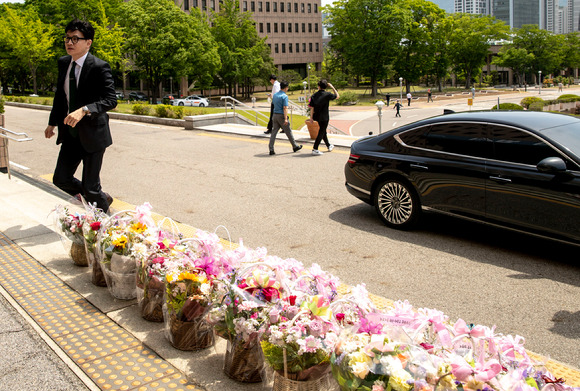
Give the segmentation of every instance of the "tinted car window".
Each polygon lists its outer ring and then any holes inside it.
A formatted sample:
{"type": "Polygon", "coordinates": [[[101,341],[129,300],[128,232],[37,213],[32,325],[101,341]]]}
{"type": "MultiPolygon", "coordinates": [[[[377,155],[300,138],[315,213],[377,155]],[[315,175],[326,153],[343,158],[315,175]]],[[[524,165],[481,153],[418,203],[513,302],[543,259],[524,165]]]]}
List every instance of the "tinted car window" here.
{"type": "Polygon", "coordinates": [[[474,123],[446,123],[433,125],[426,134],[424,147],[433,150],[444,152],[485,158],[488,157],[489,144],[485,136],[485,125],[474,123]]]}
{"type": "Polygon", "coordinates": [[[498,160],[524,164],[531,165],[536,165],[545,158],[549,157],[560,156],[560,154],[540,139],[531,134],[515,128],[498,126],[491,126],[490,128],[494,142],[494,158],[498,160]]]}
{"type": "Polygon", "coordinates": [[[430,126],[426,126],[418,129],[414,129],[400,134],[399,136],[404,143],[410,146],[424,148],[425,144],[425,137],[426,133],[430,130],[430,126]]]}

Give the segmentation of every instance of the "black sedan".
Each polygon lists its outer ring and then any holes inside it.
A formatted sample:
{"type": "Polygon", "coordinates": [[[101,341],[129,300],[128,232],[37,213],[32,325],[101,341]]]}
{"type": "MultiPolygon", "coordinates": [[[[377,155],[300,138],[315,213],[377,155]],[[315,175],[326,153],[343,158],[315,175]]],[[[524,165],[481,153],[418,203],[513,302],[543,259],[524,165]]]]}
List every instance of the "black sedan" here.
{"type": "Polygon", "coordinates": [[[147,95],[142,92],[137,92],[133,91],[129,93],[129,100],[142,101],[147,101],[148,99],[147,95]]]}
{"type": "Polygon", "coordinates": [[[409,229],[418,221],[422,211],[434,211],[496,225],[562,241],[580,244],[580,119],[568,115],[528,111],[483,111],[475,112],[452,113],[416,122],[379,135],[358,140],[352,144],[350,158],[345,167],[346,187],[351,194],[374,206],[385,224],[394,228],[409,229]]]}

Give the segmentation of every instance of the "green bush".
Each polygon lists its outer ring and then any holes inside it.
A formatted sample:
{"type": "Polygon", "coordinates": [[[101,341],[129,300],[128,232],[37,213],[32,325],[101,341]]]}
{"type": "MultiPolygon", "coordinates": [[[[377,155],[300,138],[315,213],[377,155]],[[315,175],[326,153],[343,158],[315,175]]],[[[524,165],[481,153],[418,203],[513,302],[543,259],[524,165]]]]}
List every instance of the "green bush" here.
{"type": "Polygon", "coordinates": [[[139,103],[133,105],[132,110],[133,114],[140,115],[149,115],[150,111],[150,107],[144,104],[139,103]]]}
{"type": "Polygon", "coordinates": [[[164,118],[169,118],[173,115],[172,114],[171,106],[163,104],[159,104],[161,105],[156,105],[154,106],[155,114],[157,117],[164,118]]]}
{"type": "Polygon", "coordinates": [[[580,96],[573,94],[563,94],[558,97],[557,100],[561,101],[563,99],[565,100],[572,99],[580,101],[580,96]]]}
{"type": "Polygon", "coordinates": [[[341,98],[337,99],[337,104],[340,105],[350,104],[354,103],[358,103],[358,95],[355,93],[351,91],[346,91],[348,92],[340,93],[340,97],[341,98]]]}
{"type": "Polygon", "coordinates": [[[539,101],[535,102],[534,101],[531,105],[530,103],[528,110],[533,111],[543,111],[543,110],[545,103],[544,101],[539,101]]]}
{"type": "Polygon", "coordinates": [[[173,112],[174,117],[178,119],[182,119],[184,116],[184,106],[171,106],[171,109],[173,112]]]}
{"type": "MultiPolygon", "coordinates": [[[[521,106],[517,104],[513,103],[500,103],[499,108],[501,110],[523,110],[525,109],[521,106]]],[[[496,105],[492,107],[492,110],[496,110],[497,109],[497,105],[496,105]]]]}
{"type": "Polygon", "coordinates": [[[527,109],[529,109],[529,107],[532,103],[539,102],[544,102],[541,98],[537,97],[526,97],[521,100],[520,105],[527,109]]]}
{"type": "Polygon", "coordinates": [[[4,104],[5,100],[2,96],[2,98],[0,98],[0,114],[3,114],[5,111],[4,104]]]}

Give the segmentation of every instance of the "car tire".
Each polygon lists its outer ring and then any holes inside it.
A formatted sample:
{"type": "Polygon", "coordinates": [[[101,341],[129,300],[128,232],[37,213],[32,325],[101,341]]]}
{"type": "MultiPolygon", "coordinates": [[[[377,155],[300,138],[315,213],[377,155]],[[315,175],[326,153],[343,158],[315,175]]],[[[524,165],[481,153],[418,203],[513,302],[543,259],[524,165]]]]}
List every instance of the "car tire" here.
{"type": "Polygon", "coordinates": [[[409,229],[415,225],[421,212],[421,208],[419,199],[413,187],[409,184],[401,180],[394,178],[390,178],[378,184],[374,196],[374,204],[377,212],[385,224],[390,227],[403,230],[409,229]]]}
{"type": "Polygon", "coordinates": [[[205,104],[201,103],[200,102],[199,107],[205,107],[205,104]]]}
{"type": "Polygon", "coordinates": [[[179,105],[180,106],[184,106],[184,103],[183,102],[179,102],[178,106],[179,105]]]}

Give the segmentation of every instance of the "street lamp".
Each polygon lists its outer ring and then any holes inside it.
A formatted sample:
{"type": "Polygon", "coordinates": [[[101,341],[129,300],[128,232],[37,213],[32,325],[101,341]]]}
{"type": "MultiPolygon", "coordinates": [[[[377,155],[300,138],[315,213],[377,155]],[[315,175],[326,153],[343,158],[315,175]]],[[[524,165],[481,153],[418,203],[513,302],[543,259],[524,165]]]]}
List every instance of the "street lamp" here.
{"type": "Polygon", "coordinates": [[[306,113],[307,101],[307,94],[306,90],[308,83],[305,81],[303,81],[304,93],[304,109],[306,113]]]}
{"type": "Polygon", "coordinates": [[[374,104],[376,105],[378,109],[379,127],[379,134],[381,134],[382,130],[382,109],[385,105],[385,104],[381,99],[374,104]]]}
{"type": "Polygon", "coordinates": [[[402,84],[403,78],[401,77],[399,77],[400,87],[400,100],[402,103],[402,84]]]}
{"type": "Polygon", "coordinates": [[[542,70],[538,71],[539,77],[539,94],[541,94],[541,87],[542,83],[541,78],[542,71],[540,71],[542,70]]]}

